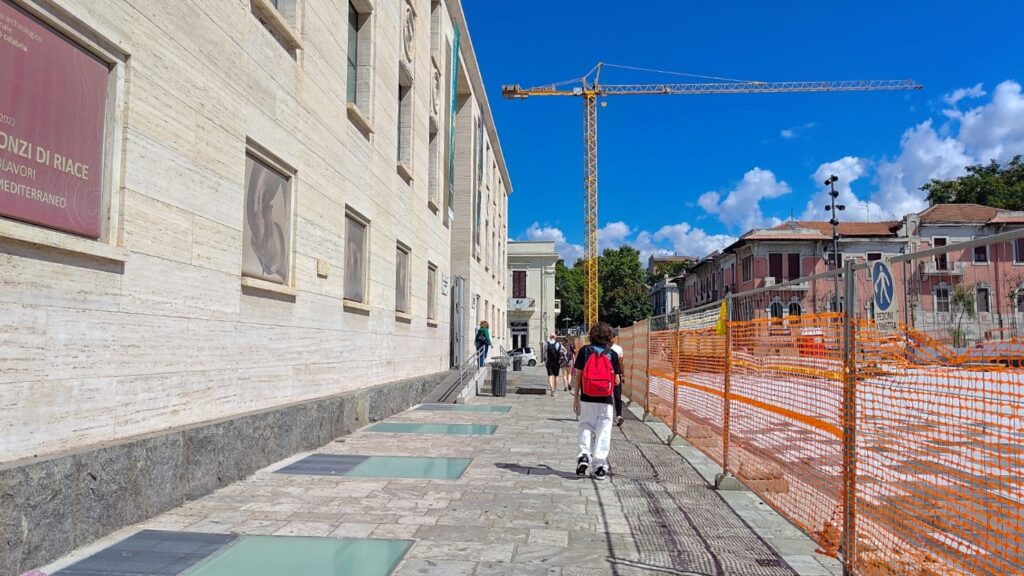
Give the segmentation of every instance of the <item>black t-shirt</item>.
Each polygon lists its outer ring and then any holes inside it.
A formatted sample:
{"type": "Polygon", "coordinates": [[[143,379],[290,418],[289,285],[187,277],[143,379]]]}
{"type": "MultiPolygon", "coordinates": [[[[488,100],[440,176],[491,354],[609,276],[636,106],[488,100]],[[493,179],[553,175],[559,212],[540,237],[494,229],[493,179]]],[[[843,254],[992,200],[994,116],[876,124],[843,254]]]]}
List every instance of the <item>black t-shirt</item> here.
{"type": "MultiPolygon", "coordinates": [[[[575,367],[581,374],[587,361],[592,354],[596,353],[593,345],[585,345],[579,352],[576,357],[575,367]]],[[[614,399],[614,395],[610,395],[605,397],[593,397],[582,393],[582,378],[580,397],[581,402],[588,402],[608,404],[612,404],[614,399]]],[[[623,373],[619,359],[618,354],[609,347],[603,348],[610,357],[614,373],[621,376],[623,373]]]]}

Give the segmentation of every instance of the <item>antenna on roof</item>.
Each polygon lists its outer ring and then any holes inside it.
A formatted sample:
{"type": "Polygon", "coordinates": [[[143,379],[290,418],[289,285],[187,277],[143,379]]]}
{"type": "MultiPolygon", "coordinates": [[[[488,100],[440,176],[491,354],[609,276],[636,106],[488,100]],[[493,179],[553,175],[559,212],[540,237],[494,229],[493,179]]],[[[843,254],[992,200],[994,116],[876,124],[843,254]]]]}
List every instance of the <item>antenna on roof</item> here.
{"type": "Polygon", "coordinates": [[[791,223],[794,219],[794,213],[792,208],[791,208],[790,213],[790,217],[789,219],[791,223]]]}

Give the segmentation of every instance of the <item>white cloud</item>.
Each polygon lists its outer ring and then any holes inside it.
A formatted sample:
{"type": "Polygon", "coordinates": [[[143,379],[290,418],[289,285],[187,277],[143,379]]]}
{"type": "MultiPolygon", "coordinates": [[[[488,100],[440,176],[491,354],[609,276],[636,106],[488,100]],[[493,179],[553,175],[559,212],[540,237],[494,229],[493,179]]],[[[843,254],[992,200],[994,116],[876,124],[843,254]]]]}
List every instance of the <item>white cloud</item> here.
{"type": "Polygon", "coordinates": [[[555,250],[565,262],[567,266],[572,266],[579,259],[583,257],[584,253],[583,246],[567,242],[564,233],[559,229],[555,227],[547,226],[542,227],[539,223],[535,222],[526,230],[525,235],[527,240],[536,241],[553,241],[555,244],[555,250]]]}
{"type": "Polygon", "coordinates": [[[709,234],[702,229],[693,227],[687,223],[680,223],[675,225],[665,226],[658,230],[653,236],[654,241],[671,243],[672,251],[676,254],[701,258],[716,250],[720,250],[735,241],[735,237],[723,234],[709,234]]]}
{"type": "Polygon", "coordinates": [[[779,136],[784,139],[792,139],[801,137],[804,133],[817,126],[816,122],[806,122],[804,124],[781,130],[779,136]]]}
{"type": "Polygon", "coordinates": [[[598,229],[598,242],[599,252],[607,248],[617,248],[626,243],[628,238],[632,232],[631,228],[622,221],[609,223],[598,229]]]}
{"type": "Polygon", "coordinates": [[[962,142],[954,138],[940,136],[932,126],[930,119],[906,131],[901,138],[901,154],[891,161],[882,161],[877,167],[878,187],[872,198],[888,212],[897,215],[920,211],[927,207],[926,194],[919,188],[933,178],[953,178],[964,174],[966,165],[974,163],[973,157],[968,155],[962,142]]]}
{"type": "Polygon", "coordinates": [[[979,83],[970,88],[960,88],[943,97],[943,101],[950,106],[955,106],[957,103],[966,98],[979,98],[985,96],[986,92],[982,89],[982,84],[979,83]]]}
{"type": "Polygon", "coordinates": [[[780,131],[780,136],[785,139],[790,139],[794,138],[795,134],[793,130],[791,129],[785,129],[780,131]]]}
{"type": "Polygon", "coordinates": [[[756,167],[746,173],[740,183],[721,200],[721,194],[713,191],[702,194],[697,203],[708,213],[717,214],[720,221],[728,227],[743,231],[773,225],[782,221],[777,218],[766,218],[761,211],[760,200],[777,198],[791,192],[790,187],[783,181],[778,180],[771,171],[756,167]]]}
{"type": "MultiPolygon", "coordinates": [[[[1004,163],[1018,154],[1024,154],[1024,97],[1019,83],[1007,80],[997,86],[990,101],[964,111],[955,108],[958,102],[987,96],[980,84],[956,90],[942,99],[954,108],[942,112],[950,120],[937,128],[930,119],[904,131],[900,143],[900,153],[894,158],[881,160],[874,168],[874,178],[877,188],[863,200],[846,187],[854,181],[838,173],[843,190],[842,201],[850,206],[847,218],[869,217],[873,220],[901,217],[906,214],[920,211],[927,207],[926,193],[919,188],[933,179],[949,179],[964,175],[966,166],[996,160],[1004,163]]],[[[813,177],[816,185],[828,176],[826,166],[844,165],[850,168],[849,163],[866,163],[864,159],[846,158],[820,166],[813,177]]],[[[855,178],[863,178],[867,174],[862,168],[855,178]]],[[[819,200],[812,200],[816,212],[819,200]]],[[[814,198],[824,198],[823,194],[815,193],[814,198]]],[[[804,217],[810,215],[810,207],[804,217]]]]}
{"type": "Polygon", "coordinates": [[[1021,92],[1021,85],[1012,81],[1005,81],[997,86],[991,102],[968,111],[960,119],[960,129],[957,138],[979,163],[987,163],[993,159],[1002,162],[1008,162],[1014,155],[1024,153],[1024,97],[1021,92]]]}
{"type": "Polygon", "coordinates": [[[878,220],[896,217],[897,216],[873,201],[859,199],[853,188],[853,183],[866,175],[870,167],[870,162],[864,159],[848,156],[835,161],[821,164],[811,177],[816,190],[807,204],[802,219],[809,220],[823,220],[831,217],[824,207],[832,201],[829,195],[830,188],[824,185],[824,181],[833,175],[838,177],[835,187],[838,193],[837,204],[845,205],[847,209],[839,216],[841,220],[878,220]]]}
{"type": "MultiPolygon", "coordinates": [[[[688,223],[665,226],[653,233],[643,230],[637,231],[622,221],[609,223],[599,229],[599,245],[602,251],[607,248],[616,248],[628,244],[639,251],[641,262],[645,265],[650,255],[682,255],[702,257],[735,241],[734,237],[722,234],[708,234],[702,229],[694,228],[688,223]]],[[[581,245],[569,243],[564,234],[559,228],[551,226],[542,226],[535,221],[521,237],[535,241],[552,241],[561,258],[571,267],[578,259],[584,257],[584,249],[581,245]]]]}

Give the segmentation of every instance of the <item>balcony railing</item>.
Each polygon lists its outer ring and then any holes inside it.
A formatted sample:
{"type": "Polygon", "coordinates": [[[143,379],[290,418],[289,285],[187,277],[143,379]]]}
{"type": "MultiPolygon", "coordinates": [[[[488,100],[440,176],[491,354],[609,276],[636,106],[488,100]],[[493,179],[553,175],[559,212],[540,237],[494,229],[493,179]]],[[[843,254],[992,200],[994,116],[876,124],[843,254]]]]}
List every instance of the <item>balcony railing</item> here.
{"type": "Polygon", "coordinates": [[[935,261],[933,260],[923,262],[923,275],[941,275],[960,276],[964,275],[966,268],[966,263],[962,262],[946,262],[945,267],[939,267],[935,261]]]}
{"type": "Polygon", "coordinates": [[[513,311],[522,311],[533,310],[535,307],[535,299],[531,298],[509,298],[508,303],[508,310],[513,311]]]}

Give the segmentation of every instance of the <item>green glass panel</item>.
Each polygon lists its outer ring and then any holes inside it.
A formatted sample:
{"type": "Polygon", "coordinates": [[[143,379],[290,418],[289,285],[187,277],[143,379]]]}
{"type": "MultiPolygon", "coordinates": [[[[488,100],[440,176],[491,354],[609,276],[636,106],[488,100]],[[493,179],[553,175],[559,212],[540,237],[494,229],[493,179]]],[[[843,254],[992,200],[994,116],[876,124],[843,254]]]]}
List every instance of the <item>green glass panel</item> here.
{"type": "Polygon", "coordinates": [[[301,537],[247,536],[186,572],[185,576],[282,576],[286,575],[331,576],[390,576],[412,545],[413,541],[372,539],[344,539],[301,537]]]}
{"type": "Polygon", "coordinates": [[[418,410],[431,411],[459,412],[482,413],[509,413],[511,410],[511,406],[495,406],[450,404],[436,405],[426,404],[419,407],[418,410]]]}
{"type": "Polygon", "coordinates": [[[438,424],[391,422],[381,422],[368,427],[367,430],[375,432],[415,434],[467,435],[492,435],[498,426],[492,425],[462,424],[438,424]]]}
{"type": "Polygon", "coordinates": [[[344,475],[349,476],[383,478],[459,479],[472,462],[472,459],[460,458],[397,457],[385,456],[375,456],[368,459],[344,475]]]}

